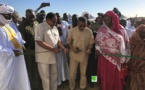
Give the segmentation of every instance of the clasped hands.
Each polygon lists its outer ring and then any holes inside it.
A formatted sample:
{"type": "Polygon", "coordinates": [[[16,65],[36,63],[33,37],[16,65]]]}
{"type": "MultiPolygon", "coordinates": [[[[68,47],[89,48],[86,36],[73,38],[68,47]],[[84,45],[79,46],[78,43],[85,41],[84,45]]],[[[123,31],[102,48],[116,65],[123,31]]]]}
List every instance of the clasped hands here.
{"type": "MultiPolygon", "coordinates": [[[[54,48],[53,47],[52,52],[57,53],[58,53],[63,49],[59,48],[54,48]]],[[[64,53],[67,53],[68,51],[68,49],[67,48],[63,48],[64,53]]]]}
{"type": "Polygon", "coordinates": [[[23,54],[22,53],[22,52],[18,50],[13,50],[13,51],[16,57],[17,55],[17,57],[23,54]]]}
{"type": "MultiPolygon", "coordinates": [[[[82,52],[83,51],[78,48],[78,47],[74,47],[72,48],[73,52],[78,53],[78,52],[82,52]]],[[[86,52],[88,53],[86,54],[91,54],[91,49],[89,47],[86,52]]]]}

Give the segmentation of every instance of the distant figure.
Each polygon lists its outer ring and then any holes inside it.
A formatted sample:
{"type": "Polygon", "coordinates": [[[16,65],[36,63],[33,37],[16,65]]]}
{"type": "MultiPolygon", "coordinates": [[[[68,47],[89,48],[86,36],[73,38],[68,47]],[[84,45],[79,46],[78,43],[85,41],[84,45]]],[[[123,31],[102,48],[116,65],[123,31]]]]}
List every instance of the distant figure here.
{"type": "Polygon", "coordinates": [[[34,39],[35,29],[38,24],[38,23],[35,19],[35,14],[33,10],[31,9],[27,9],[25,13],[26,18],[22,21],[18,27],[18,28],[21,33],[23,38],[26,42],[24,45],[25,47],[24,52],[27,53],[34,53],[32,54],[27,54],[23,56],[25,56],[25,60],[28,73],[31,87],[32,90],[37,90],[38,88],[38,90],[42,88],[41,85],[41,80],[38,72],[37,63],[35,61],[35,41],[34,39]]]}
{"type": "Polygon", "coordinates": [[[102,26],[103,25],[103,21],[104,15],[103,13],[99,13],[96,15],[98,15],[96,19],[94,24],[91,25],[91,30],[92,28],[93,32],[97,34],[97,32],[101,25],[102,26]]]}
{"type": "Polygon", "coordinates": [[[90,15],[88,12],[83,12],[82,16],[86,17],[87,21],[89,19],[90,15]]]}
{"type": "Polygon", "coordinates": [[[114,7],[116,8],[113,8],[113,11],[117,14],[120,19],[121,16],[121,12],[117,9],[119,8],[114,7]]]}
{"type": "Polygon", "coordinates": [[[135,26],[134,24],[135,28],[136,28],[142,24],[144,23],[141,21],[136,21],[135,26]]]}
{"type": "MultiPolygon", "coordinates": [[[[70,80],[69,79],[69,70],[68,63],[68,59],[67,55],[63,52],[64,51],[60,49],[60,51],[61,52],[57,53],[56,57],[57,55],[57,63],[58,75],[57,82],[58,80],[57,84],[60,86],[63,85],[62,81],[70,80]]],[[[67,39],[69,30],[68,31],[68,26],[69,26],[67,22],[63,20],[60,20],[60,18],[59,13],[56,13],[57,19],[57,21],[56,26],[59,32],[60,40],[61,40],[63,45],[67,48],[66,45],[67,47],[67,41],[66,43],[67,39]]]]}
{"type": "Polygon", "coordinates": [[[69,13],[68,15],[68,24],[71,25],[72,23],[72,17],[69,13]]]}
{"type": "MultiPolygon", "coordinates": [[[[92,46],[91,53],[89,55],[87,69],[86,73],[88,85],[91,87],[94,87],[95,83],[94,85],[94,82],[91,82],[91,78],[92,76],[96,76],[97,74],[96,70],[97,72],[97,66],[96,68],[97,64],[97,61],[95,57],[95,43],[93,43],[93,48],[92,46]]],[[[88,20],[87,22],[87,26],[90,30],[91,26],[91,21],[88,20]]],[[[94,33],[93,34],[94,36],[94,33]]]]}
{"type": "Polygon", "coordinates": [[[40,12],[42,15],[43,13],[45,17],[46,15],[46,14],[44,10],[41,10],[40,12]]]}
{"type": "Polygon", "coordinates": [[[56,26],[58,30],[59,34],[59,36],[62,36],[63,32],[62,34],[61,23],[61,22],[59,13],[56,13],[57,19],[56,26]]]}
{"type": "Polygon", "coordinates": [[[87,20],[87,25],[86,25],[90,30],[91,26],[91,21],[87,20]]]}
{"type": "Polygon", "coordinates": [[[38,21],[40,23],[44,21],[46,14],[44,10],[41,10],[39,14],[38,12],[36,15],[36,21],[38,21]]]}
{"type": "Polygon", "coordinates": [[[13,15],[12,13],[12,20],[18,28],[19,24],[19,15],[17,11],[14,11],[13,15]]]}
{"type": "Polygon", "coordinates": [[[130,38],[131,38],[136,29],[135,26],[135,22],[132,18],[128,20],[127,19],[126,30],[129,37],[130,38]]]}
{"type": "Polygon", "coordinates": [[[143,24],[145,24],[145,19],[142,19],[141,22],[143,24]]]}
{"type": "Polygon", "coordinates": [[[68,18],[67,13],[64,13],[63,16],[63,20],[67,22],[68,22],[68,18]]]}
{"type": "Polygon", "coordinates": [[[77,14],[73,14],[72,17],[72,28],[76,27],[77,26],[77,22],[78,16],[77,14]]]}
{"type": "Polygon", "coordinates": [[[36,20],[38,23],[42,23],[45,18],[46,14],[44,10],[42,10],[38,13],[39,10],[44,7],[49,6],[48,3],[42,2],[41,4],[34,12],[36,15],[36,20]]]}
{"type": "Polygon", "coordinates": [[[82,15],[83,16],[87,18],[87,20],[91,20],[90,21],[95,18],[91,15],[91,14],[87,12],[83,12],[82,15]]]}
{"type": "Polygon", "coordinates": [[[121,19],[120,22],[121,25],[125,28],[127,23],[125,19],[121,19]]]}

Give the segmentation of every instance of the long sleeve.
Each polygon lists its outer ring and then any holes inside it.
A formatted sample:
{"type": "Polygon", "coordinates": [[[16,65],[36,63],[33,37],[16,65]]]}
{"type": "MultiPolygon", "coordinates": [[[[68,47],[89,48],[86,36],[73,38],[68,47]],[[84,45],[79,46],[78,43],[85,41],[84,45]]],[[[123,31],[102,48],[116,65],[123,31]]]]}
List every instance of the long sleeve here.
{"type": "Polygon", "coordinates": [[[72,30],[71,30],[68,35],[67,39],[67,43],[71,44],[72,42],[72,30]]]}
{"type": "Polygon", "coordinates": [[[8,40],[4,37],[7,37],[5,33],[4,32],[0,30],[0,40],[1,38],[0,43],[0,60],[4,60],[2,59],[6,58],[10,56],[13,56],[14,54],[12,49],[7,47],[8,46],[4,46],[7,45],[7,41],[5,40],[8,40]]]}

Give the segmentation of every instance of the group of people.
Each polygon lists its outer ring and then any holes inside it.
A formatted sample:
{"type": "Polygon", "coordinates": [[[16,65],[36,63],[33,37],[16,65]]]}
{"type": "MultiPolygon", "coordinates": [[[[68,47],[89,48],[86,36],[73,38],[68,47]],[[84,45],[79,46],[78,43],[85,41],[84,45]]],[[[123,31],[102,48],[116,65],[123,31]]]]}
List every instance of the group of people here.
{"type": "MultiPolygon", "coordinates": [[[[126,90],[145,90],[145,74],[144,70],[145,66],[145,52],[144,54],[145,46],[145,27],[144,23],[141,23],[134,28],[134,32],[130,37],[128,34],[127,29],[121,21],[119,17],[120,17],[121,13],[117,12],[116,7],[114,10],[108,11],[104,14],[102,13],[98,13],[98,16],[93,24],[89,21],[89,13],[85,13],[79,18],[76,13],[72,17],[72,25],[69,25],[68,20],[66,13],[64,13],[63,21],[60,17],[58,13],[49,12],[46,15],[44,11],[37,13],[39,9],[45,6],[44,3],[35,11],[28,9],[26,11],[26,17],[18,24],[17,20],[18,16],[13,7],[5,4],[0,4],[0,38],[1,36],[0,45],[0,90],[57,90],[57,86],[62,84],[62,81],[69,80],[69,90],[76,90],[76,85],[75,80],[80,76],[80,82],[79,86],[81,90],[86,90],[87,86],[87,82],[90,86],[94,86],[94,84],[91,80],[91,76],[97,75],[98,79],[98,83],[100,87],[100,90],[123,90],[125,85],[126,90]],[[121,75],[122,65],[127,64],[129,73],[127,78],[122,78],[121,75]],[[35,20],[35,16],[37,17],[35,20]],[[126,82],[126,84],[123,83],[126,82]]],[[[121,20],[124,22],[125,20],[121,20]]]]}

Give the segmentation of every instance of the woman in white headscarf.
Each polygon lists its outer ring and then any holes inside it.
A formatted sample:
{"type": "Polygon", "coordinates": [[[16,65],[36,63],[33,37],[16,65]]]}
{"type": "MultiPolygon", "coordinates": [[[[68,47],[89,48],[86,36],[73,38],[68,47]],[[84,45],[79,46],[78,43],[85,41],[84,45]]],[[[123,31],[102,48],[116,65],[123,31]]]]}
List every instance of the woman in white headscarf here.
{"type": "Polygon", "coordinates": [[[24,56],[22,54],[22,47],[24,44],[24,42],[22,38],[21,37],[20,33],[12,27],[10,26],[11,18],[10,13],[11,15],[14,11],[13,7],[4,4],[0,4],[0,40],[1,38],[0,43],[0,90],[30,90],[30,87],[28,77],[24,60],[24,56]]]}

